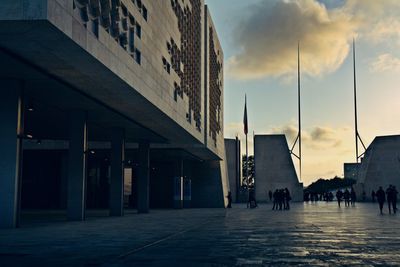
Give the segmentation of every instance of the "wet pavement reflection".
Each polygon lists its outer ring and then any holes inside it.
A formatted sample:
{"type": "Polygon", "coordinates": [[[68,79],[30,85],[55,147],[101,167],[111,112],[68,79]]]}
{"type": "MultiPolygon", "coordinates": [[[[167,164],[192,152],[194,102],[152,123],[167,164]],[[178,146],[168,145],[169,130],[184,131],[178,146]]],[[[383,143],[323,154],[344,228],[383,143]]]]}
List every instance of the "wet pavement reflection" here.
{"type": "Polygon", "coordinates": [[[232,209],[198,209],[153,211],[147,215],[134,214],[120,218],[104,218],[78,223],[61,223],[45,226],[8,230],[0,230],[0,266],[6,266],[16,263],[27,266],[34,263],[39,263],[43,266],[71,266],[243,266],[267,266],[274,265],[327,266],[340,265],[353,266],[400,265],[400,228],[398,215],[380,214],[377,205],[372,203],[357,203],[355,207],[337,207],[336,203],[293,203],[291,211],[272,211],[270,204],[261,204],[257,209],[246,209],[246,205],[234,205],[232,209]]]}

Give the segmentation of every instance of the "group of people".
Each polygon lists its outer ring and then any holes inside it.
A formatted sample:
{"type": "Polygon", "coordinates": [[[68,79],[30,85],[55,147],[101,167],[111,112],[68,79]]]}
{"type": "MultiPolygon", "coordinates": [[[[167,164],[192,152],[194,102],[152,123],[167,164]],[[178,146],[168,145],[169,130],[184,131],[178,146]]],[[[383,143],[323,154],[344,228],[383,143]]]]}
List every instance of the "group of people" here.
{"type": "MultiPolygon", "coordinates": [[[[396,213],[397,209],[397,198],[398,192],[395,186],[389,185],[385,192],[381,185],[377,191],[372,191],[371,196],[373,202],[377,201],[379,204],[380,213],[383,214],[383,207],[385,202],[387,201],[388,205],[389,214],[396,213]]],[[[288,187],[284,189],[276,189],[275,192],[270,191],[268,192],[269,198],[273,203],[272,210],[289,210],[290,206],[291,196],[288,187]]],[[[341,203],[344,199],[345,207],[354,206],[357,199],[355,191],[352,186],[350,190],[346,189],[343,192],[341,189],[337,190],[336,195],[337,202],[339,207],[341,206],[341,203]]],[[[312,201],[316,201],[320,200],[331,201],[333,200],[333,192],[328,192],[323,194],[319,194],[305,193],[304,198],[305,201],[311,200],[312,201]]],[[[247,207],[254,208],[258,206],[255,197],[255,193],[253,188],[248,191],[248,198],[247,207]]],[[[232,200],[232,195],[229,191],[227,196],[228,200],[228,208],[231,208],[232,200]]],[[[363,201],[365,198],[365,194],[363,191],[363,201]]]]}
{"type": "Polygon", "coordinates": [[[356,198],[356,194],[353,188],[353,186],[350,191],[347,189],[345,189],[344,193],[343,191],[339,189],[336,193],[336,197],[338,204],[339,208],[343,199],[346,207],[350,206],[350,203],[353,206],[355,206],[356,198]]]}
{"type": "Polygon", "coordinates": [[[310,192],[306,191],[305,193],[304,191],[304,201],[307,202],[309,201],[314,202],[321,201],[323,200],[329,202],[329,201],[333,201],[334,197],[333,193],[331,192],[320,193],[310,192]]]}
{"type": "Polygon", "coordinates": [[[397,209],[397,198],[398,192],[395,186],[391,185],[389,185],[385,192],[382,187],[379,187],[379,188],[376,193],[372,190],[372,199],[374,203],[376,198],[379,204],[380,213],[383,214],[383,207],[386,200],[388,204],[389,215],[393,210],[393,213],[396,213],[397,209]]]}
{"type": "Polygon", "coordinates": [[[272,210],[289,210],[290,208],[290,203],[291,199],[292,199],[289,191],[288,188],[284,188],[286,189],[276,189],[274,193],[271,192],[273,191],[269,191],[269,197],[271,201],[272,201],[273,198],[273,205],[272,210]]]}

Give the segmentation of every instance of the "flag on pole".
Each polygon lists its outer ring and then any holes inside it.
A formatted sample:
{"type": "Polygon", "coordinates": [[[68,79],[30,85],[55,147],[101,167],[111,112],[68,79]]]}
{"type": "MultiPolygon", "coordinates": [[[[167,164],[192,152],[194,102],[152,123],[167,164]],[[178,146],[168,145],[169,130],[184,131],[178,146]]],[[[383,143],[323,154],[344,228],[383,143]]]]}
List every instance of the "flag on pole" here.
{"type": "Polygon", "coordinates": [[[245,99],[244,114],[243,122],[244,126],[244,132],[247,136],[248,132],[248,126],[247,113],[246,100],[246,96],[245,94],[245,99]]]}

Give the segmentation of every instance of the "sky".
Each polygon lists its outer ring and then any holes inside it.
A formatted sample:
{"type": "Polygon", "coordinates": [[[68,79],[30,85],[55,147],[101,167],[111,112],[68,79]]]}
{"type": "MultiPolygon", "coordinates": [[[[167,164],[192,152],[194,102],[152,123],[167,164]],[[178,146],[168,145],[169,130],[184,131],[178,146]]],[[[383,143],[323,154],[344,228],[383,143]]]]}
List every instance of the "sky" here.
{"type": "MultiPolygon", "coordinates": [[[[286,134],[290,148],[297,135],[297,46],[300,42],[302,133],[302,182],[307,185],[320,178],[331,178],[335,176],[343,176],[343,162],[355,162],[354,117],[352,42],[354,37],[356,48],[356,69],[358,120],[359,134],[367,147],[376,136],[400,134],[400,87],[400,0],[298,0],[205,0],[210,10],[224,53],[224,137],[233,138],[238,134],[244,149],[243,118],[244,96],[247,95],[249,133],[262,134],[286,134]]],[[[249,135],[249,150],[252,155],[253,147],[251,135],[249,135]]],[[[299,163],[293,157],[297,170],[299,163]]],[[[362,153],[362,145],[358,144],[362,153]]]]}

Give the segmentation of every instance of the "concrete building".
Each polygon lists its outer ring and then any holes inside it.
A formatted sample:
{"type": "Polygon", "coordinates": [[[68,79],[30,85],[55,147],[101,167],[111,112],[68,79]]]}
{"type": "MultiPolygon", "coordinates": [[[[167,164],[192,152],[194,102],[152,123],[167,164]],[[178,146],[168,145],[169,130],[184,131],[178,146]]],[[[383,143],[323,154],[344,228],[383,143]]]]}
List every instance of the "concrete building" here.
{"type": "Polygon", "coordinates": [[[241,168],[242,168],[241,159],[241,152],[240,141],[238,138],[234,139],[227,139],[226,137],[225,141],[226,157],[227,166],[229,181],[230,188],[232,196],[232,200],[235,204],[239,202],[239,198],[241,186],[242,173],[241,168]]]}
{"type": "Polygon", "coordinates": [[[254,151],[255,173],[255,187],[256,197],[259,202],[265,202],[269,201],[268,192],[271,191],[273,192],[278,189],[288,188],[290,192],[293,201],[303,201],[303,184],[299,182],[285,135],[255,135],[254,140],[254,151]]]}
{"type": "Polygon", "coordinates": [[[360,164],[361,163],[344,163],[344,179],[350,179],[357,180],[358,176],[358,171],[360,164]]]}
{"type": "Polygon", "coordinates": [[[39,0],[25,1],[3,0],[0,11],[0,82],[1,86],[0,111],[1,130],[0,135],[0,227],[16,227],[21,209],[64,209],[69,220],[84,220],[86,208],[108,208],[113,216],[123,216],[124,206],[134,207],[140,212],[148,212],[149,208],[172,207],[174,199],[185,200],[193,207],[224,207],[229,184],[227,180],[223,131],[223,53],[211,18],[203,0],[177,0],[167,1],[133,0],[39,0]]]}
{"type": "Polygon", "coordinates": [[[354,187],[359,199],[362,196],[363,190],[366,194],[366,199],[371,201],[371,194],[373,189],[376,192],[380,185],[386,190],[391,185],[395,185],[398,191],[400,187],[400,135],[394,135],[392,136],[379,136],[374,139],[367,149],[359,169],[357,183],[354,187]]]}

